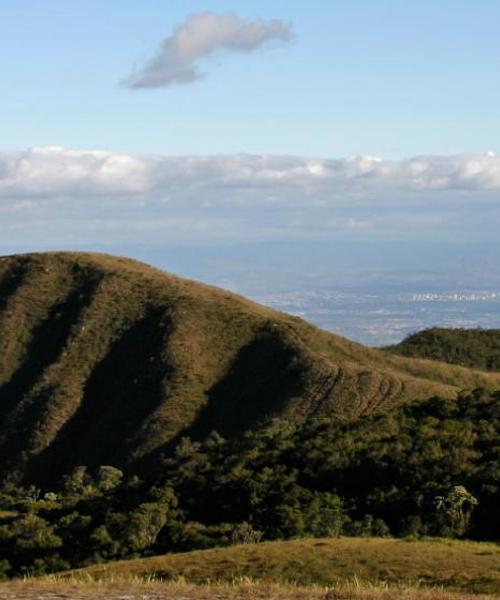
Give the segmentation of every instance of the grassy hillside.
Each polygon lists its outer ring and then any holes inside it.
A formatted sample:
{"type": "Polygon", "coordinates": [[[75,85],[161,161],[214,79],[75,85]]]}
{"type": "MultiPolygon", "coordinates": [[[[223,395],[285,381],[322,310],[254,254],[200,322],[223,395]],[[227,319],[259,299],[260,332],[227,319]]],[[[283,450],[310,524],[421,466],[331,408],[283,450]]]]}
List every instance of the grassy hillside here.
{"type": "Polygon", "coordinates": [[[84,579],[103,579],[122,576],[153,577],[168,579],[183,577],[189,582],[200,583],[207,581],[228,581],[240,577],[277,582],[295,582],[302,585],[336,585],[358,578],[361,582],[412,583],[449,587],[466,591],[500,593],[500,547],[494,544],[439,540],[425,541],[411,541],[376,538],[340,538],[316,540],[312,539],[244,545],[125,561],[94,566],[71,572],[69,576],[84,579]]]}
{"type": "Polygon", "coordinates": [[[298,421],[326,415],[350,419],[432,396],[455,397],[460,388],[499,388],[500,377],[429,361],[402,358],[365,347],[320,330],[299,319],[265,308],[228,292],[169,275],[138,262],[105,255],[66,253],[44,253],[0,258],[0,451],[3,475],[24,476],[26,480],[56,478],[76,465],[114,464],[125,468],[171,445],[183,435],[200,436],[214,429],[229,437],[277,414],[298,421]]]}
{"type": "Polygon", "coordinates": [[[407,357],[432,359],[476,369],[488,371],[500,371],[500,329],[461,329],[431,328],[406,337],[401,343],[385,348],[390,352],[407,357]]]}

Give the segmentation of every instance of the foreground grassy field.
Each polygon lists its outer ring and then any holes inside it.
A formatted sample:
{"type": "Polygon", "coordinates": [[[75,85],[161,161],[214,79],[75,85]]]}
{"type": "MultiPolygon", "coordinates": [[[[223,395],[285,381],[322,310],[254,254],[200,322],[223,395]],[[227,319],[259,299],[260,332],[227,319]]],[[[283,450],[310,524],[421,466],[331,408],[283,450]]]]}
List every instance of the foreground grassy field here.
{"type": "Polygon", "coordinates": [[[314,539],[242,545],[203,551],[176,554],[97,565],[72,572],[69,577],[78,580],[107,580],[111,578],[130,577],[175,580],[180,577],[191,583],[203,583],[209,581],[230,582],[240,578],[279,583],[293,583],[300,585],[338,586],[355,580],[373,584],[438,586],[465,592],[500,594],[500,546],[493,544],[442,540],[422,541],[410,541],[381,538],[342,538],[338,539],[314,539]]]}
{"type": "Polygon", "coordinates": [[[151,581],[125,580],[108,580],[99,582],[70,580],[63,581],[52,578],[44,578],[13,582],[0,585],[0,600],[7,600],[242,600],[482,600],[491,600],[499,597],[495,595],[484,596],[467,593],[455,593],[443,589],[401,586],[394,587],[380,586],[364,586],[357,583],[346,584],[333,587],[311,586],[307,587],[294,585],[246,581],[236,581],[232,583],[196,585],[180,581],[163,583],[151,581]]]}

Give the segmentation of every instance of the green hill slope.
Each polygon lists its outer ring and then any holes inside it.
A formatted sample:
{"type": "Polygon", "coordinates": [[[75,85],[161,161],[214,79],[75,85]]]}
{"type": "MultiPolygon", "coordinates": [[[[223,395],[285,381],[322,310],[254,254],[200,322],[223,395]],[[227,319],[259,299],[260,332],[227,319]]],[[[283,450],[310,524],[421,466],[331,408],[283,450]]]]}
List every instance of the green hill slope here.
{"type": "Polygon", "coordinates": [[[425,541],[409,541],[386,538],[324,538],[320,540],[308,539],[245,545],[110,563],[70,572],[69,576],[84,580],[117,578],[121,576],[154,577],[166,579],[185,578],[190,582],[229,581],[241,577],[278,582],[294,582],[301,584],[333,585],[358,578],[361,582],[414,583],[443,586],[478,592],[500,593],[500,548],[494,544],[439,540],[425,541]]]}
{"type": "Polygon", "coordinates": [[[222,290],[172,276],[135,261],[104,255],[68,253],[45,253],[0,258],[0,453],[2,474],[30,479],[56,478],[78,464],[93,466],[110,463],[125,468],[160,450],[183,435],[200,436],[214,429],[226,436],[235,435],[274,414],[302,421],[327,414],[349,419],[431,396],[454,397],[461,388],[499,388],[500,377],[429,361],[401,358],[379,350],[372,350],[316,328],[299,319],[269,309],[222,290]]]}
{"type": "Polygon", "coordinates": [[[461,329],[431,328],[408,336],[401,343],[385,348],[390,352],[406,357],[431,359],[487,371],[500,371],[500,329],[461,329]]]}

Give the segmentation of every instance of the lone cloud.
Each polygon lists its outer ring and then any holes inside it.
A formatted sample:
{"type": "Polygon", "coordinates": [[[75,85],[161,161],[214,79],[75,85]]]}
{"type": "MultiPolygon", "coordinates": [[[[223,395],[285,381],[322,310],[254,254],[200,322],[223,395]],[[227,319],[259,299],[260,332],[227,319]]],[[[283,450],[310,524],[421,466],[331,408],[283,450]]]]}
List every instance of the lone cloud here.
{"type": "Polygon", "coordinates": [[[167,87],[178,84],[188,84],[205,76],[199,69],[198,62],[204,58],[216,52],[251,52],[274,40],[287,43],[291,36],[291,29],[289,24],[277,19],[267,20],[260,19],[247,21],[231,13],[217,14],[210,12],[204,12],[191,15],[168,37],[163,42],[156,56],[130,75],[124,84],[133,89],[167,87]]]}

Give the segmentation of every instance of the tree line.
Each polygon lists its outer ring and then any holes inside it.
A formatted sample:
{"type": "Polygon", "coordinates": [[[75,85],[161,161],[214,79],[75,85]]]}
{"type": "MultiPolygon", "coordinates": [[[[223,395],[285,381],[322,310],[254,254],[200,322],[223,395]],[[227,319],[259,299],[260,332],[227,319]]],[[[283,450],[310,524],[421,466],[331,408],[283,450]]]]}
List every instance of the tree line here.
{"type": "Polygon", "coordinates": [[[438,398],[397,408],[385,414],[368,416],[352,423],[326,418],[299,425],[277,418],[236,439],[224,439],[215,431],[201,442],[183,438],[172,453],[158,460],[155,470],[144,479],[111,466],[103,466],[91,473],[84,465],[67,474],[56,488],[48,490],[5,483],[0,496],[0,573],[5,576],[49,572],[115,559],[267,540],[346,535],[361,536],[442,536],[500,540],[500,394],[476,390],[453,400],[438,398]]]}

